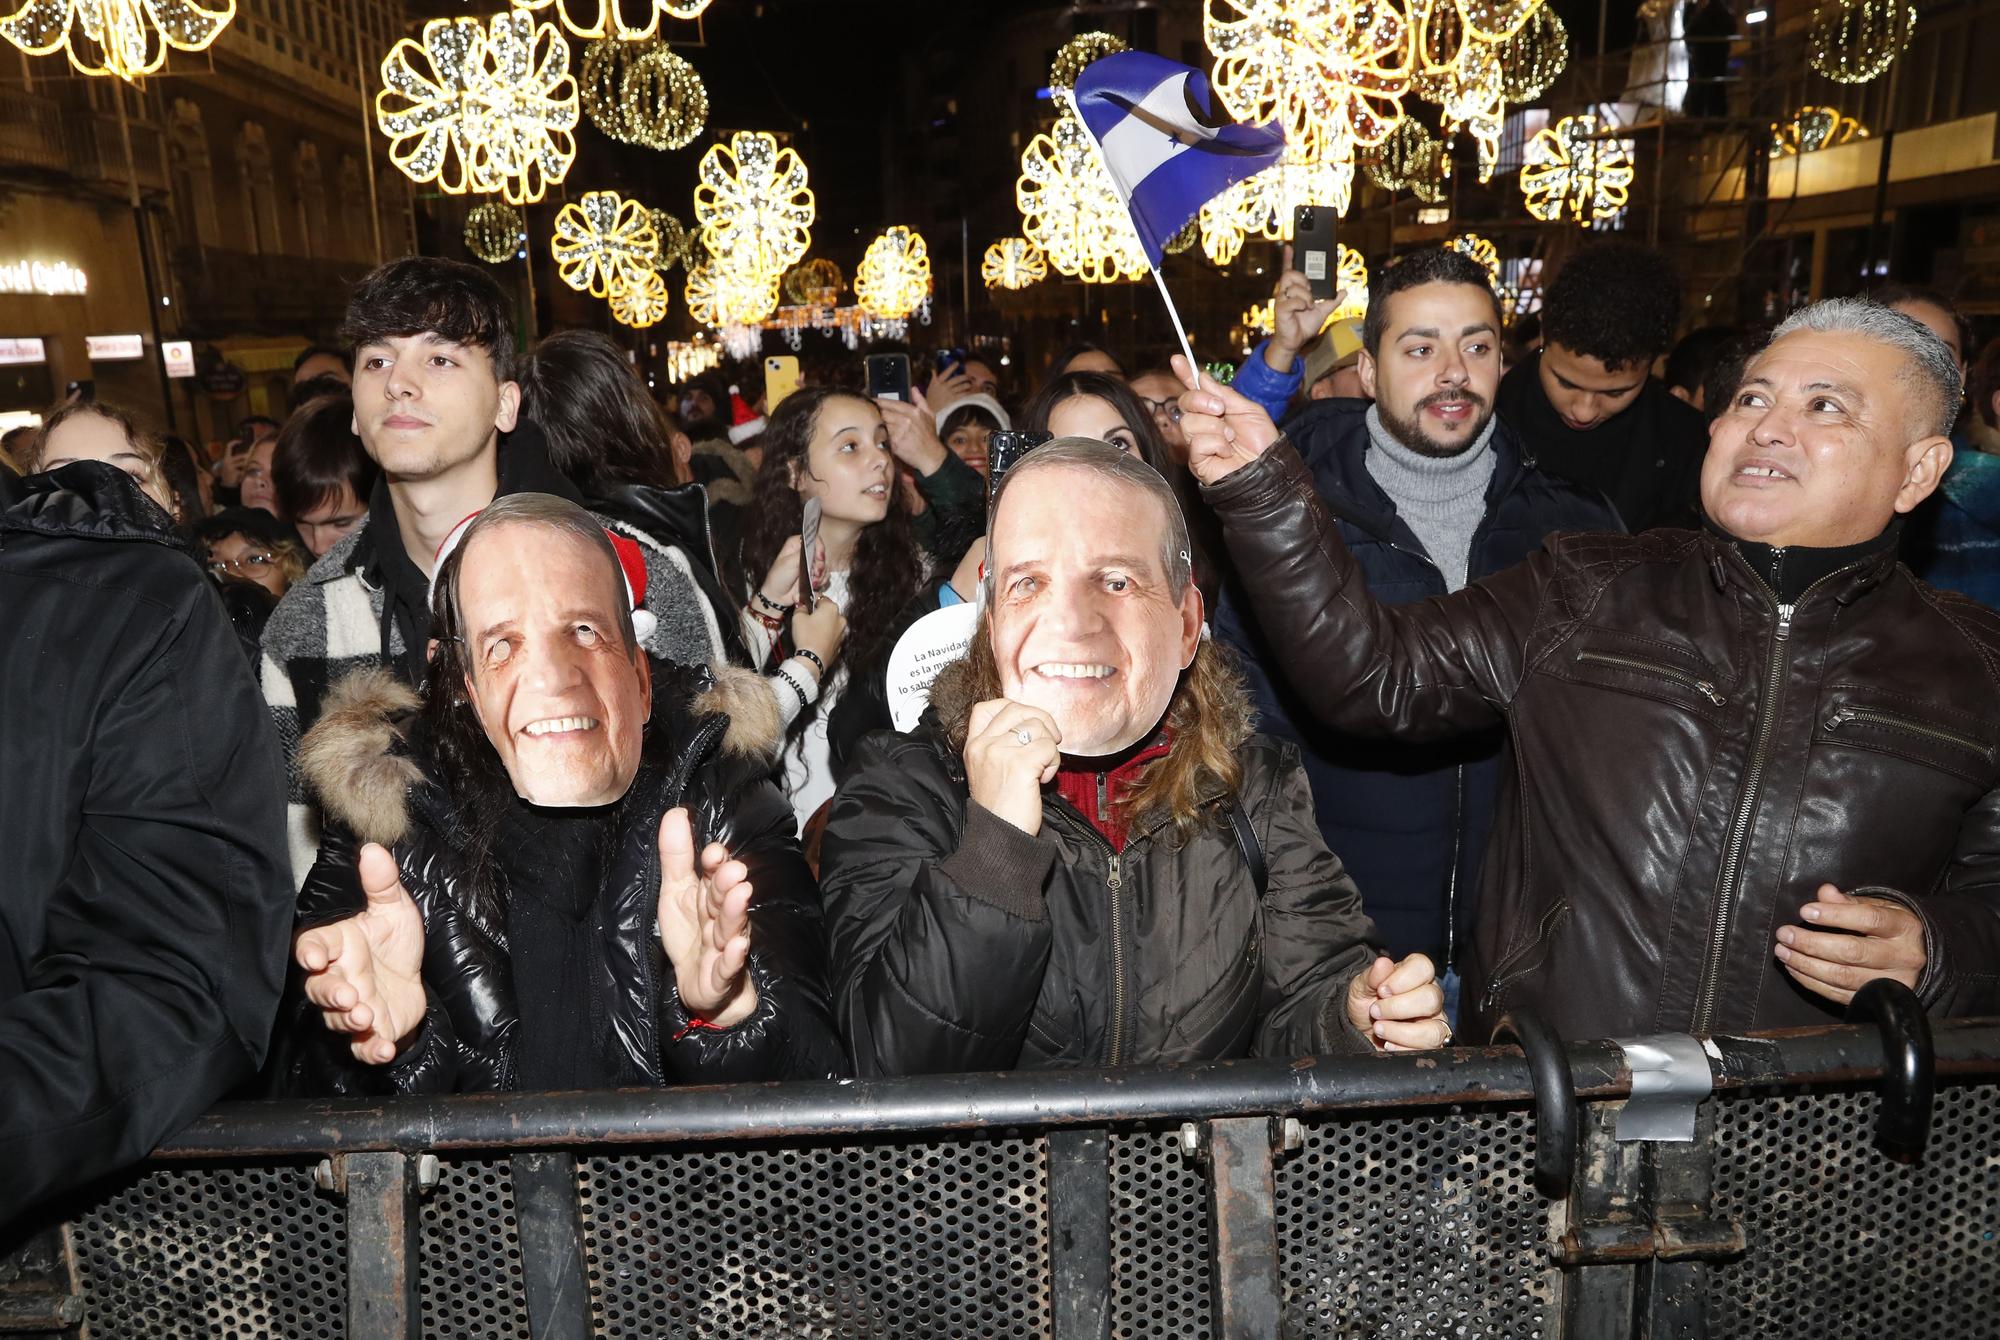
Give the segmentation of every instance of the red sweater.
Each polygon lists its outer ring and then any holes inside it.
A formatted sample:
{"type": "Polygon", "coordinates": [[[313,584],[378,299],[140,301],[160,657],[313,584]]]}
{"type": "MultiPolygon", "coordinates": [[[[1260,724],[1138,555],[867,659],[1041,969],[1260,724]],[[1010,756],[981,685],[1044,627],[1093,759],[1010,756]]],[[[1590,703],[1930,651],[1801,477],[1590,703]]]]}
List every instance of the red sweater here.
{"type": "Polygon", "coordinates": [[[1128,829],[1121,802],[1138,781],[1143,768],[1151,762],[1165,756],[1171,748],[1171,739],[1163,734],[1155,743],[1143,747],[1106,772],[1065,763],[1058,772],[1056,783],[1060,795],[1079,811],[1119,854],[1127,842],[1128,829]]]}

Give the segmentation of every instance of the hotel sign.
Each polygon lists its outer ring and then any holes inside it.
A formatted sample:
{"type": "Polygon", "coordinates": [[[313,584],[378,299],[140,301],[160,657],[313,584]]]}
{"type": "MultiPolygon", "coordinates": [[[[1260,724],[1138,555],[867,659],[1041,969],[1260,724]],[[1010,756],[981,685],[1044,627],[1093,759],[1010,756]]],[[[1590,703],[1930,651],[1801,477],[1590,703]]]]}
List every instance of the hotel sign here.
{"type": "Polygon", "coordinates": [[[0,293],[57,295],[84,295],[87,291],[87,276],[83,270],[64,261],[18,260],[0,259],[0,293]]]}
{"type": "Polygon", "coordinates": [[[138,334],[119,334],[115,335],[86,336],[86,355],[92,362],[107,361],[137,360],[144,357],[144,338],[138,334]]]}

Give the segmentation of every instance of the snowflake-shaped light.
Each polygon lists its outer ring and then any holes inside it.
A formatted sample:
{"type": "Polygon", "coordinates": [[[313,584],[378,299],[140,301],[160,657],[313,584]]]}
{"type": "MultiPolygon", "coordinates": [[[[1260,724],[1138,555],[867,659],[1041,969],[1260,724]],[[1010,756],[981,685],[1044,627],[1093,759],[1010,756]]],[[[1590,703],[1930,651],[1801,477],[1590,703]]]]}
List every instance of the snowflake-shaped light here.
{"type": "Polygon", "coordinates": [[[985,252],[982,260],[981,277],[987,287],[1017,290],[1025,288],[1046,278],[1048,271],[1047,261],[1040,249],[1024,237],[1008,237],[992,243],[985,252]]]}
{"type": "Polygon", "coordinates": [[[763,321],[776,310],[779,300],[779,276],[765,276],[726,269],[710,260],[697,262],[688,267],[684,301],[690,314],[701,324],[719,327],[753,324],[763,321]]]}
{"type": "Polygon", "coordinates": [[[1485,42],[1468,42],[1459,66],[1449,81],[1440,102],[1442,111],[1440,137],[1446,147],[1461,130],[1471,136],[1477,148],[1478,181],[1488,182],[1497,166],[1505,113],[1504,72],[1495,46],[1485,42]]]}
{"type": "Polygon", "coordinates": [[[634,40],[651,37],[657,32],[661,12],[685,21],[699,17],[713,0],[641,0],[635,6],[644,17],[643,24],[627,23],[625,13],[627,4],[617,0],[511,0],[516,9],[543,11],[553,6],[564,28],[574,36],[586,39],[611,38],[634,40]]]}
{"type": "Polygon", "coordinates": [[[768,276],[774,284],[786,268],[802,258],[810,245],[810,227],[816,216],[816,202],[808,184],[807,167],[795,150],[779,147],[774,136],[760,132],[737,132],[727,146],[713,145],[700,160],[694,200],[695,220],[709,253],[724,266],[768,276]]]}
{"type": "Polygon", "coordinates": [[[601,298],[640,281],[643,275],[656,271],[659,242],[645,206],[611,191],[593,191],[566,205],[557,213],[551,247],[561,280],[570,287],[601,298]]]}
{"type": "Polygon", "coordinates": [[[1519,180],[1528,211],[1545,222],[1567,219],[1586,226],[1611,218],[1626,206],[1635,171],[1623,139],[1597,137],[1603,128],[1594,115],[1568,116],[1538,132],[1528,144],[1519,180]]]}
{"type": "Polygon", "coordinates": [[[615,289],[610,293],[609,308],[614,319],[629,327],[643,328],[656,324],[665,317],[669,308],[669,293],[664,279],[657,270],[645,270],[638,280],[615,289]]]}
{"type": "Polygon", "coordinates": [[[1855,119],[1829,107],[1805,105],[1788,121],[1771,124],[1772,140],[1769,155],[1774,158],[1802,154],[1869,137],[1869,131],[1855,119]]]}
{"type": "Polygon", "coordinates": [[[1017,182],[1017,206],[1023,216],[1025,234],[1059,272],[1093,283],[1135,278],[1148,272],[1148,260],[1128,214],[1079,119],[1065,114],[1049,134],[1036,134],[1022,153],[1022,175],[1017,182]]]}
{"type": "Polygon", "coordinates": [[[0,36],[27,54],[43,55],[64,49],[72,66],[85,75],[108,75],[130,80],[156,72],[164,64],[168,49],[196,52],[207,48],[236,15],[235,0],[205,5],[196,0],[29,0],[0,21],[0,36]]]}
{"type": "Polygon", "coordinates": [[[551,183],[562,181],[575,157],[574,131],[579,117],[576,85],[569,73],[569,48],[552,24],[536,25],[526,13],[510,12],[493,16],[486,28],[476,19],[438,19],[425,24],[421,43],[401,38],[381,63],[384,85],[375,98],[376,125],[391,142],[391,160],[415,182],[436,182],[445,193],[498,192],[515,206],[540,201],[551,183]]]}
{"type": "Polygon", "coordinates": [[[1487,271],[1490,283],[1497,283],[1500,263],[1496,245],[1490,240],[1473,233],[1465,233],[1453,237],[1447,244],[1449,248],[1462,254],[1478,263],[1487,271]]]}
{"type": "Polygon", "coordinates": [[[1409,0],[1413,74],[1447,75],[1459,62],[1468,48],[1477,43],[1498,44],[1513,38],[1544,6],[1544,0],[1409,0]]]}
{"type": "Polygon", "coordinates": [[[1328,323],[1350,319],[1359,320],[1367,313],[1370,276],[1365,260],[1359,251],[1344,244],[1338,244],[1338,262],[1336,270],[1336,292],[1346,295],[1346,300],[1329,315],[1328,323]]]}
{"type": "Polygon", "coordinates": [[[1289,145],[1283,159],[1276,165],[1233,185],[1203,205],[1198,215],[1204,253],[1218,266],[1232,262],[1248,236],[1286,242],[1293,240],[1295,207],[1302,205],[1327,205],[1344,216],[1350,203],[1354,169],[1353,161],[1307,161],[1289,145]]]}
{"type": "Polygon", "coordinates": [[[855,274],[854,289],[857,302],[869,316],[885,320],[904,320],[920,307],[931,291],[932,273],[926,244],[919,234],[901,225],[892,227],[871,242],[855,274]]]}
{"type": "Polygon", "coordinates": [[[1379,143],[1402,118],[1401,100],[1409,89],[1410,38],[1407,21],[1393,0],[1211,0],[1204,10],[1204,34],[1215,59],[1213,85],[1226,108],[1241,121],[1281,123],[1288,141],[1308,160],[1350,160],[1355,146],[1379,143]]]}

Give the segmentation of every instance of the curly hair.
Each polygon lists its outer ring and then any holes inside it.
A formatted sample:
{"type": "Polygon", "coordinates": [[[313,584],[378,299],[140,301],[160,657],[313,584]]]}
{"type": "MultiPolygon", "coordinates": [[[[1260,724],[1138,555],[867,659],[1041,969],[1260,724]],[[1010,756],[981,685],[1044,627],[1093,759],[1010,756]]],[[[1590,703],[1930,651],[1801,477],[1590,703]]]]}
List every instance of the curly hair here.
{"type": "Polygon", "coordinates": [[[1668,260],[1655,249],[1623,239],[1608,239],[1588,244],[1568,258],[1545,291],[1542,313],[1544,340],[1577,355],[1597,359],[1609,372],[1651,361],[1672,347],[1681,309],[1680,281],[1668,260]]]}
{"type": "MultiPolygon", "coordinates": [[[[890,487],[888,516],[861,532],[849,576],[849,608],[843,611],[848,629],[835,662],[848,665],[850,678],[859,678],[884,662],[904,627],[903,614],[921,586],[927,569],[901,489],[890,487]]],[[[808,452],[824,406],[834,399],[867,399],[835,387],[807,387],[792,393],[771,414],[762,443],[763,454],[748,507],[740,560],[741,597],[748,598],[787,540],[801,531],[804,501],[793,481],[794,463],[801,475],[810,469],[808,452]]],[[[794,730],[811,714],[802,714],[794,730]]]]}

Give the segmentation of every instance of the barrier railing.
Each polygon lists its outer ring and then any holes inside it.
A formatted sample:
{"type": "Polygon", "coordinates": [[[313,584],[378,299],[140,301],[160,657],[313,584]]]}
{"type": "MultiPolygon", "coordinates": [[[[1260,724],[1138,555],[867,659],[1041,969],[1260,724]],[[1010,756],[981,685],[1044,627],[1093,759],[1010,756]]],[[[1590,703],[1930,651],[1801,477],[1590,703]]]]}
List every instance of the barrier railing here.
{"type": "Polygon", "coordinates": [[[1531,1020],[1513,1022],[1525,1046],[1168,1068],[602,1093],[228,1105],[199,1120],[141,1168],[80,1197],[32,1270],[1,1282],[0,1332],[83,1321],[92,1340],[163,1336],[912,1337],[1217,1337],[1993,1335],[2000,1301],[2000,1019],[1927,1025],[1906,996],[1886,1000],[1880,1023],[1741,1038],[1559,1042],[1531,1020]]]}

